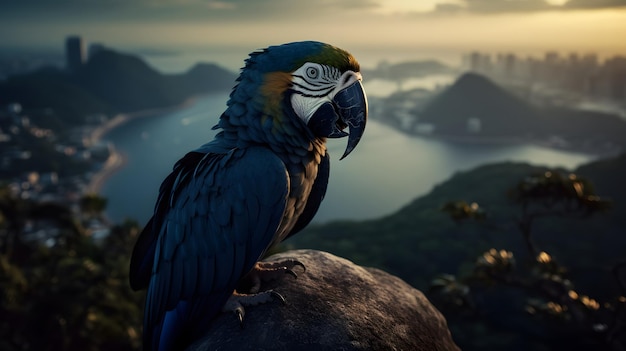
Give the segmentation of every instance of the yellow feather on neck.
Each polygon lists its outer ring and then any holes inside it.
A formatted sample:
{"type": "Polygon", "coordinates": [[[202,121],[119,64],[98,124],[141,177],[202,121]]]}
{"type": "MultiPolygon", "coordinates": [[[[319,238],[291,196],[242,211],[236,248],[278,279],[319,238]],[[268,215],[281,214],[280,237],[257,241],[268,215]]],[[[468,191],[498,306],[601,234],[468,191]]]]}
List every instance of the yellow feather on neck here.
{"type": "Polygon", "coordinates": [[[279,119],[283,117],[281,109],[281,103],[284,93],[291,85],[291,74],[286,72],[272,72],[265,75],[264,83],[261,87],[261,93],[265,100],[264,113],[265,116],[272,116],[275,122],[281,123],[279,119]]]}

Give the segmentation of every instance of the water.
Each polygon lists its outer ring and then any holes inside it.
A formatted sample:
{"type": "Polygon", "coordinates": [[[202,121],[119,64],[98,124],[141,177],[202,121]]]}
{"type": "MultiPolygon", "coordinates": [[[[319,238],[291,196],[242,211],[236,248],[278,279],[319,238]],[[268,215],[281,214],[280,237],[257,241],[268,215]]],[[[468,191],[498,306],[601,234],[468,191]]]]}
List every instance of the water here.
{"type": "Polygon", "coordinates": [[[412,90],[418,88],[432,91],[441,89],[443,87],[451,85],[459,76],[455,74],[437,74],[423,77],[407,79],[400,84],[392,81],[379,79],[371,80],[364,79],[364,85],[368,97],[387,97],[395,92],[412,90]]]}
{"type": "MultiPolygon", "coordinates": [[[[408,136],[371,119],[361,143],[346,159],[338,161],[345,147],[346,139],[332,140],[328,143],[331,156],[331,176],[327,194],[314,221],[323,222],[335,219],[360,219],[375,218],[392,213],[419,196],[431,190],[433,186],[446,180],[456,172],[470,169],[483,164],[507,160],[528,162],[540,165],[559,166],[571,169],[594,158],[585,154],[560,151],[529,145],[478,145],[458,144],[408,136]]],[[[102,195],[109,199],[107,214],[113,221],[118,222],[128,217],[145,224],[151,215],[161,182],[171,170],[174,163],[188,151],[212,139],[215,133],[211,129],[224,109],[227,98],[226,92],[201,98],[194,104],[182,110],[157,116],[134,120],[108,134],[105,138],[111,141],[129,157],[127,166],[111,177],[102,189],[102,195]]]]}
{"type": "Polygon", "coordinates": [[[128,160],[127,165],[109,178],[101,190],[101,194],[108,198],[107,215],[117,223],[128,216],[144,224],[149,219],[162,181],[170,172],[174,163],[186,153],[213,138],[216,132],[211,129],[226,106],[228,93],[221,93],[208,96],[197,100],[189,107],[175,112],[133,120],[107,134],[104,139],[112,141],[118,150],[126,155],[128,160]]]}

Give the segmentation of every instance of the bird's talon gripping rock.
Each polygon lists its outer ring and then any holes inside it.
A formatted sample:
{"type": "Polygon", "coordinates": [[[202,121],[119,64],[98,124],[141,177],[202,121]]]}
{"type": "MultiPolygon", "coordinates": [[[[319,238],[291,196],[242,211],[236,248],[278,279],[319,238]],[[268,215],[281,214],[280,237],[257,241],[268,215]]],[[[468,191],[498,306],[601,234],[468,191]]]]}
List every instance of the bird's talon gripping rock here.
{"type": "Polygon", "coordinates": [[[291,269],[285,269],[285,273],[288,274],[292,275],[293,277],[297,279],[298,277],[297,273],[291,269]]]}
{"type": "Polygon", "coordinates": [[[282,304],[286,304],[285,298],[278,292],[272,290],[269,290],[254,294],[241,294],[234,291],[222,308],[222,312],[231,312],[235,313],[242,327],[245,316],[245,307],[254,306],[272,301],[275,298],[279,300],[282,304]]]}
{"type": "Polygon", "coordinates": [[[299,265],[301,268],[302,266],[303,272],[306,272],[306,266],[302,263],[300,261],[296,261],[296,265],[299,265]]]}
{"type": "Polygon", "coordinates": [[[303,272],[306,272],[306,268],[303,263],[297,260],[293,259],[287,259],[283,260],[274,262],[257,262],[252,273],[259,276],[262,281],[267,281],[274,280],[280,278],[280,274],[276,274],[282,272],[285,274],[290,274],[296,278],[298,277],[297,273],[293,269],[294,267],[299,266],[303,268],[303,272]]]}
{"type": "Polygon", "coordinates": [[[286,299],[279,293],[275,291],[271,290],[269,291],[272,296],[278,299],[285,305],[286,303],[286,299]]]}
{"type": "Polygon", "coordinates": [[[235,312],[237,316],[240,323],[240,327],[243,328],[243,323],[245,315],[245,308],[244,310],[243,306],[238,306],[240,307],[236,308],[234,312],[235,312]]]}

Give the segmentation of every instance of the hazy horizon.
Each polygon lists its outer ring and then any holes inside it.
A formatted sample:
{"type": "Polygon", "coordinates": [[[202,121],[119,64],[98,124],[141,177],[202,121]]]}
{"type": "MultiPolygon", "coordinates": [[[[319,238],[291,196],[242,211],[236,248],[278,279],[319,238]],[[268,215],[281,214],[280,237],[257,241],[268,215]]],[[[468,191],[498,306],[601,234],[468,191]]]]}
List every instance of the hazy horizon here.
{"type": "MultiPolygon", "coordinates": [[[[67,33],[67,35],[57,38],[46,45],[18,46],[4,46],[0,43],[0,57],[22,57],[26,55],[35,58],[46,56],[54,58],[60,66],[65,65],[65,39],[71,35],[79,35],[87,45],[94,43],[101,44],[110,49],[120,52],[139,56],[151,66],[162,73],[181,73],[191,68],[197,63],[214,63],[235,72],[241,68],[250,52],[264,48],[244,45],[236,46],[226,46],[222,45],[201,47],[197,46],[182,47],[173,47],[166,44],[153,46],[121,44],[116,46],[114,42],[95,41],[79,33],[67,33]]],[[[472,52],[479,52],[494,56],[501,53],[514,54],[523,59],[530,57],[542,59],[549,52],[556,52],[564,58],[573,53],[579,55],[596,54],[601,62],[616,56],[626,56],[626,52],[604,53],[591,50],[558,50],[554,49],[521,51],[503,50],[491,50],[478,46],[472,49],[408,47],[388,48],[384,50],[373,47],[354,48],[350,50],[359,61],[362,67],[373,69],[381,62],[397,63],[409,61],[426,60],[436,60],[454,67],[461,66],[463,56],[472,52]]]]}
{"type": "Polygon", "coordinates": [[[219,59],[228,63],[228,68],[239,67],[249,52],[271,45],[292,41],[307,40],[325,41],[351,51],[364,66],[371,66],[381,59],[441,58],[449,62],[463,53],[478,50],[488,53],[510,52],[523,56],[539,56],[548,51],[583,54],[594,53],[603,58],[626,54],[626,0],[521,0],[517,1],[455,0],[423,0],[418,2],[403,0],[319,0],[295,3],[284,0],[253,1],[249,0],[140,0],[131,2],[119,0],[98,1],[61,0],[53,2],[42,0],[22,1],[0,0],[0,48],[37,48],[62,52],[66,35],[80,35],[87,43],[99,43],[123,51],[171,51],[189,54],[202,52],[229,55],[219,59]]]}

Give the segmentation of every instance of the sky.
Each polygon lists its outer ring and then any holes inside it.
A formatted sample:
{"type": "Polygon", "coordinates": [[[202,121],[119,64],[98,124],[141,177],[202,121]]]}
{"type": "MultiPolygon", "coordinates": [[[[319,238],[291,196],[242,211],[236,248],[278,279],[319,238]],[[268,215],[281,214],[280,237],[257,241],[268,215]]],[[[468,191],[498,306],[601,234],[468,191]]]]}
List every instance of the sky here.
{"type": "Polygon", "coordinates": [[[60,46],[67,34],[78,34],[90,42],[101,42],[113,47],[161,50],[189,50],[201,48],[232,49],[247,52],[270,45],[299,40],[320,40],[366,55],[371,52],[395,54],[446,53],[451,55],[474,50],[538,55],[549,50],[584,53],[593,52],[603,56],[626,55],[626,0],[308,0],[304,1],[284,0],[0,0],[0,47],[60,46]]]}

